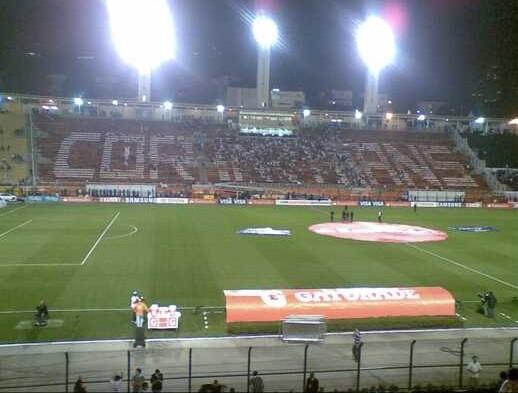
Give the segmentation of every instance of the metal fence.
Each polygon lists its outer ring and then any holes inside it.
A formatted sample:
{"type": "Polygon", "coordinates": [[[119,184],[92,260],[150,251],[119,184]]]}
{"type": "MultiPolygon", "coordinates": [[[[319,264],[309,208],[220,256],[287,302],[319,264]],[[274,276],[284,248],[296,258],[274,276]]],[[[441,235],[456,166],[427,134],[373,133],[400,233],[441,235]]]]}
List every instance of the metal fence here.
{"type": "Polygon", "coordinates": [[[380,340],[370,343],[368,338],[361,348],[359,362],[354,361],[351,344],[346,345],[342,342],[317,344],[263,344],[253,346],[239,345],[224,348],[207,346],[203,347],[168,348],[157,340],[147,349],[137,349],[113,351],[90,351],[86,348],[63,353],[32,353],[3,356],[0,350],[0,391],[72,391],[76,377],[82,376],[89,392],[111,390],[109,379],[116,373],[123,373],[123,391],[132,391],[131,378],[136,367],[143,368],[146,379],[158,368],[164,375],[164,391],[194,392],[199,390],[201,385],[211,383],[215,379],[235,391],[249,392],[249,383],[253,371],[257,370],[264,381],[266,391],[303,391],[310,372],[314,372],[324,390],[357,391],[374,386],[396,386],[402,391],[409,391],[416,386],[434,385],[461,388],[469,384],[469,378],[466,374],[466,365],[476,353],[483,366],[480,382],[488,384],[497,381],[499,372],[513,366],[516,339],[489,337],[485,338],[416,340],[380,340]]]}

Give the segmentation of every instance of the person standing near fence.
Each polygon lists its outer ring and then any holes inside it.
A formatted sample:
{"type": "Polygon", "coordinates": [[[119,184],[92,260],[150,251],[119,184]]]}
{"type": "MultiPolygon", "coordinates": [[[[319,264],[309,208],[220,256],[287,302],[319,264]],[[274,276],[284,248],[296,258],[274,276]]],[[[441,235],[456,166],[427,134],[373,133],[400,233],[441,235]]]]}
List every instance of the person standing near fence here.
{"type": "Polygon", "coordinates": [[[135,393],[140,393],[143,391],[145,379],[141,368],[137,368],[135,374],[132,379],[132,383],[133,391],[135,393]]]}
{"type": "Polygon", "coordinates": [[[148,311],[148,308],[145,302],[144,303],[144,298],[140,298],[134,308],[136,316],[136,326],[140,328],[143,327],[145,317],[148,311]]]}
{"type": "Polygon", "coordinates": [[[163,379],[164,379],[163,375],[160,371],[159,369],[156,369],[154,373],[151,377],[150,380],[151,385],[151,389],[153,393],[157,393],[162,392],[163,386],[163,379]]]}
{"type": "Polygon", "coordinates": [[[469,387],[472,389],[477,389],[479,385],[480,373],[480,372],[482,368],[477,356],[473,356],[471,361],[468,365],[466,369],[468,371],[469,375],[469,387]]]}
{"type": "Polygon", "coordinates": [[[362,343],[362,337],[361,332],[357,329],[355,329],[353,333],[353,346],[352,350],[354,359],[357,363],[360,361],[360,355],[362,343]]]}
{"type": "Polygon", "coordinates": [[[305,392],[308,393],[318,393],[319,387],[319,380],[315,377],[313,372],[311,372],[309,377],[307,380],[306,384],[306,388],[305,392]]]}
{"type": "Polygon", "coordinates": [[[251,390],[252,393],[260,393],[264,392],[264,384],[263,379],[259,376],[257,371],[253,371],[253,376],[250,380],[250,383],[249,383],[251,390]]]}
{"type": "Polygon", "coordinates": [[[501,393],[518,392],[518,369],[516,368],[511,368],[508,372],[507,378],[503,383],[500,388],[499,393],[501,393]]]}

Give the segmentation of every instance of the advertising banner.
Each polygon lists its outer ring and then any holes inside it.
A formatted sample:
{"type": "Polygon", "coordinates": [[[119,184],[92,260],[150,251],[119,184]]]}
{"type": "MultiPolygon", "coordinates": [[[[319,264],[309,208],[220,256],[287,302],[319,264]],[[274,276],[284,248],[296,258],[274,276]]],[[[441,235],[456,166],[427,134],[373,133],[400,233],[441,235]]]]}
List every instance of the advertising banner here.
{"type": "Polygon", "coordinates": [[[193,199],[189,199],[189,204],[205,204],[203,205],[212,204],[216,204],[216,200],[212,199],[194,198],[193,199]]]}
{"type": "Polygon", "coordinates": [[[486,207],[491,208],[510,208],[511,206],[510,204],[504,203],[491,203],[486,205],[488,206],[486,207]]]}
{"type": "Polygon", "coordinates": [[[455,316],[455,298],[446,290],[439,287],[413,287],[411,288],[348,288],[326,289],[295,289],[273,290],[225,290],[227,323],[240,322],[266,322],[281,321],[289,316],[306,315],[321,315],[328,319],[345,319],[387,317],[438,316],[455,316]]]}
{"type": "Polygon", "coordinates": [[[175,305],[164,306],[160,306],[156,304],[152,304],[147,315],[147,321],[148,329],[177,329],[181,315],[177,310],[175,305]]]}
{"type": "Polygon", "coordinates": [[[33,202],[46,203],[59,202],[59,197],[57,196],[29,196],[25,198],[27,202],[33,202]]]}
{"type": "Polygon", "coordinates": [[[243,199],[231,198],[221,198],[217,200],[220,205],[245,205],[247,204],[247,200],[243,199]]]}
{"type": "Polygon", "coordinates": [[[269,199],[250,199],[249,201],[248,199],[248,204],[255,205],[273,205],[275,204],[275,200],[269,199]]]}
{"type": "Polygon", "coordinates": [[[358,204],[358,202],[357,201],[349,200],[345,201],[339,200],[340,201],[335,201],[333,202],[333,206],[357,206],[358,204]]]}
{"type": "Polygon", "coordinates": [[[280,199],[276,201],[275,205],[280,206],[332,206],[332,201],[330,200],[284,200],[280,199]]]}
{"type": "Polygon", "coordinates": [[[155,201],[156,204],[187,204],[189,203],[189,199],[187,198],[156,198],[155,201]]]}
{"type": "Polygon", "coordinates": [[[72,203],[87,203],[92,202],[92,198],[89,196],[80,197],[76,197],[70,196],[72,197],[63,197],[63,202],[72,203]]]}
{"type": "Polygon", "coordinates": [[[385,206],[385,202],[383,201],[359,201],[358,204],[359,206],[364,207],[381,207],[385,206]]]}
{"type": "Polygon", "coordinates": [[[412,207],[417,204],[417,207],[421,207],[425,208],[429,207],[434,208],[440,207],[455,208],[459,208],[464,206],[464,204],[460,202],[413,202],[411,203],[412,207]]]}
{"type": "Polygon", "coordinates": [[[102,203],[120,203],[122,200],[122,198],[118,197],[102,197],[98,198],[98,201],[102,203]]]}
{"type": "Polygon", "coordinates": [[[393,202],[388,202],[387,201],[386,206],[393,207],[410,207],[410,202],[400,202],[397,201],[393,202]]]}

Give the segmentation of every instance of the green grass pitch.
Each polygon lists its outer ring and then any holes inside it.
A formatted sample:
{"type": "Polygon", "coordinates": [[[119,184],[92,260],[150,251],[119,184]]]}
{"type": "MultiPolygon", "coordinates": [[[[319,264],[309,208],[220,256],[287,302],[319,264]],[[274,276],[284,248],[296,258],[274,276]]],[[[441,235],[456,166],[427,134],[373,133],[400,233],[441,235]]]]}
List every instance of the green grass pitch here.
{"type": "MultiPolygon", "coordinates": [[[[518,292],[518,246],[517,212],[512,210],[466,209],[431,209],[385,208],[385,222],[412,224],[444,230],[453,225],[486,225],[498,227],[498,232],[480,233],[448,232],[450,238],[443,242],[417,244],[435,255],[401,244],[371,243],[330,238],[308,232],[308,225],[328,221],[330,208],[206,206],[104,205],[48,205],[15,206],[0,210],[0,336],[2,342],[72,339],[131,337],[130,313],[126,310],[131,289],[143,291],[149,303],[175,304],[181,307],[224,306],[223,289],[312,288],[368,286],[441,286],[451,291],[458,300],[465,301],[460,311],[465,318],[464,326],[517,326],[518,306],[511,301],[518,292]],[[68,310],[52,312],[50,317],[63,320],[63,326],[43,329],[21,329],[21,322],[31,320],[34,308],[40,298],[46,298],[51,309],[68,310]],[[235,234],[240,228],[261,226],[293,229],[292,238],[246,237],[235,234]],[[498,299],[497,318],[489,320],[477,313],[477,293],[488,289],[494,291],[498,299]],[[98,243],[97,240],[118,212],[120,213],[98,243]]],[[[224,313],[208,313],[208,328],[204,328],[202,311],[186,309],[178,332],[151,332],[150,337],[168,337],[225,334],[224,313]]],[[[376,221],[377,208],[355,208],[355,221],[376,221]]]]}

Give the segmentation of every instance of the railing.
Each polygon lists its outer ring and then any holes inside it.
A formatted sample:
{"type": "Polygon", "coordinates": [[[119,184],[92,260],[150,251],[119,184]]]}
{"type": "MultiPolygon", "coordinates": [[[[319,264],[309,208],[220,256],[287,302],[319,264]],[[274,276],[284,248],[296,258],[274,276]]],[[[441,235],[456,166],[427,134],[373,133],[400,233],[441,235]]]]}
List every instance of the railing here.
{"type": "Polygon", "coordinates": [[[484,161],[479,159],[478,157],[469,145],[466,139],[461,136],[457,130],[453,130],[451,133],[452,138],[454,141],[458,150],[463,154],[469,158],[471,166],[476,173],[482,174],[486,182],[492,191],[504,191],[508,188],[499,182],[495,174],[491,172],[491,170],[487,169],[484,161]]]}
{"type": "Polygon", "coordinates": [[[334,389],[358,392],[362,389],[382,385],[386,388],[397,386],[400,391],[410,391],[416,387],[430,385],[462,388],[470,385],[470,379],[464,371],[472,355],[477,355],[482,363],[481,383],[490,384],[498,380],[498,372],[513,367],[516,338],[480,338],[389,340],[369,343],[368,336],[361,348],[357,363],[352,356],[352,345],[341,342],[318,344],[265,344],[252,346],[218,347],[195,347],[167,349],[160,349],[161,343],[156,341],[150,345],[154,349],[142,349],[96,352],[84,351],[57,353],[37,353],[4,357],[0,350],[0,391],[71,391],[76,377],[82,376],[89,392],[111,390],[109,379],[117,372],[123,374],[124,388],[131,392],[131,377],[136,367],[143,368],[147,379],[158,367],[164,374],[164,391],[198,391],[200,386],[218,379],[221,383],[240,391],[249,391],[249,383],[253,371],[257,370],[264,381],[267,391],[303,391],[310,372],[314,372],[322,387],[329,391],[334,389]]]}

